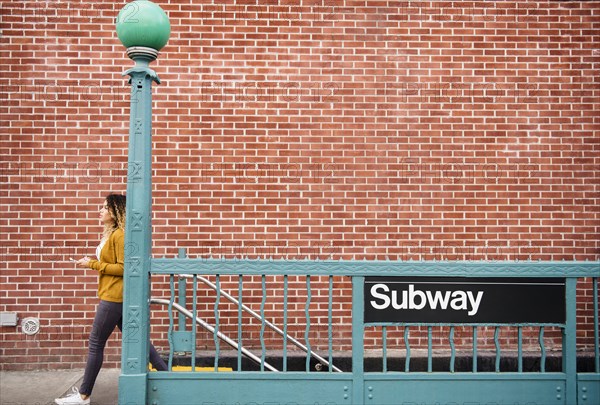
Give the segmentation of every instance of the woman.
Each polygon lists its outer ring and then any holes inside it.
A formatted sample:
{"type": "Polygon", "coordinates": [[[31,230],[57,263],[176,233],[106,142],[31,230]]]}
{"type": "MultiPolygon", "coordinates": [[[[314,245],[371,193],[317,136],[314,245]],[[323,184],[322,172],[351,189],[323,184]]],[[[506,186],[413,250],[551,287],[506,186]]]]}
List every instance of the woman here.
{"type": "MultiPolygon", "coordinates": [[[[100,219],[104,226],[103,236],[99,245],[96,250],[96,260],[85,257],[75,262],[79,266],[96,270],[99,276],[98,289],[98,295],[100,299],[89,340],[89,351],[83,381],[79,390],[73,386],[73,392],[66,397],[56,399],[55,403],[59,405],[88,405],[94,384],[102,365],[104,348],[116,325],[122,331],[123,276],[124,272],[124,236],[126,197],[122,195],[110,194],[106,199],[100,211],[100,219]]],[[[150,361],[155,368],[160,371],[167,370],[167,365],[158,354],[154,347],[150,344],[150,361]]]]}

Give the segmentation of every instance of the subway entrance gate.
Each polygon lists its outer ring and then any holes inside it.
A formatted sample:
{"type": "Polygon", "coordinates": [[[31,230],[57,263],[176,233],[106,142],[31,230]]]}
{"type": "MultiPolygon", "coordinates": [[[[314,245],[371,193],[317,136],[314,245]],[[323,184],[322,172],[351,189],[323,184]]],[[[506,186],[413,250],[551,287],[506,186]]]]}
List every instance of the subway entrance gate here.
{"type": "MultiPolygon", "coordinates": [[[[214,350],[209,356],[209,372],[177,371],[133,373],[124,368],[119,393],[120,403],[178,404],[486,404],[597,404],[600,397],[600,374],[598,370],[598,340],[595,347],[593,371],[577,372],[576,313],[576,281],[593,276],[593,290],[598,292],[596,263],[550,262],[513,263],[443,262],[233,260],[187,259],[182,252],[177,259],[152,259],[149,273],[154,276],[167,276],[172,294],[164,299],[153,297],[149,302],[197,320],[197,328],[187,327],[171,315],[169,330],[169,367],[173,370],[177,361],[173,353],[187,353],[192,369],[203,367],[194,343],[203,328],[214,338],[214,350]],[[340,354],[336,347],[336,315],[340,297],[333,286],[346,279],[351,285],[351,360],[336,364],[340,354]],[[247,318],[253,316],[260,331],[260,349],[246,350],[243,340],[227,338],[219,318],[219,309],[227,301],[239,309],[236,336],[244,336],[243,330],[250,327],[247,318]],[[210,325],[198,317],[197,298],[199,289],[208,287],[214,291],[215,323],[210,325]],[[502,295],[508,300],[524,303],[545,294],[539,306],[523,313],[489,310],[502,295]],[[563,334],[559,371],[550,365],[557,355],[546,348],[545,333],[553,328],[563,334]],[[465,370],[464,354],[455,349],[455,332],[461,328],[470,330],[472,341],[465,370]],[[536,331],[539,343],[534,367],[523,349],[524,330],[536,331]],[[292,322],[292,285],[297,289],[301,284],[305,293],[299,305],[303,316],[300,329],[292,322]],[[276,325],[265,318],[265,304],[279,298],[281,304],[281,325],[276,325]],[[432,346],[436,333],[446,333],[448,358],[441,362],[432,346]],[[259,282],[262,293],[258,301],[244,303],[243,285],[259,282]],[[404,346],[399,360],[389,346],[391,331],[401,329],[404,346]],[[478,334],[493,331],[492,359],[479,345],[478,334]],[[281,350],[275,358],[266,347],[273,338],[268,330],[276,330],[281,338],[281,350]],[[409,300],[405,314],[403,304],[386,299],[384,284],[409,300]],[[498,336],[507,332],[516,337],[517,352],[511,352],[498,336]],[[426,336],[425,353],[411,346],[411,334],[426,336]],[[365,339],[378,335],[379,349],[369,354],[365,349],[365,339]],[[300,367],[289,360],[299,349],[303,356],[300,367]],[[270,285],[279,285],[283,294],[278,298],[269,292],[270,285]],[[424,320],[417,320],[411,305],[423,309],[424,320]],[[514,360],[516,369],[506,365],[509,357],[514,360]],[[401,314],[387,313],[387,304],[401,314]],[[315,306],[326,309],[315,317],[315,306]],[[436,298],[434,311],[428,297],[436,298]],[[312,330],[323,332],[315,339],[312,330]],[[478,315],[469,301],[477,304],[478,315]],[[552,311],[541,311],[544,305],[552,311]]],[[[133,323],[129,321],[123,333],[123,346],[143,345],[148,332],[141,327],[147,322],[133,323]]],[[[597,336],[598,320],[596,312],[594,326],[597,336]]],[[[598,308],[597,292],[593,299],[598,308]]]]}

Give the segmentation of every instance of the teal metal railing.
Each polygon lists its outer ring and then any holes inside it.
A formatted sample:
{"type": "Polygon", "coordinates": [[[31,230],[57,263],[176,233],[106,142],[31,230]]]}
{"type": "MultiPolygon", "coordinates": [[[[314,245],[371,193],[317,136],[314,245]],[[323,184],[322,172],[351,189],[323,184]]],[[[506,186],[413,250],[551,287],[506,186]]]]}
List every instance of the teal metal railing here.
{"type": "Polygon", "coordinates": [[[328,352],[327,359],[312,350],[310,341],[311,321],[310,308],[313,288],[311,286],[310,277],[306,277],[306,298],[302,309],[306,327],[303,334],[306,345],[287,333],[288,325],[288,275],[283,275],[283,330],[268,320],[266,315],[267,291],[266,275],[261,276],[260,289],[261,293],[260,308],[258,313],[243,303],[243,275],[238,276],[238,299],[221,288],[221,276],[216,274],[214,283],[202,276],[184,274],[180,275],[178,292],[175,296],[175,274],[170,274],[169,279],[170,299],[152,298],[151,303],[167,306],[169,323],[168,333],[169,353],[169,370],[173,364],[173,352],[190,352],[192,371],[195,367],[197,334],[197,327],[187,328],[183,316],[195,320],[195,324],[211,333],[215,348],[214,363],[214,370],[218,372],[221,352],[220,340],[237,350],[237,370],[242,370],[242,358],[246,357],[258,364],[261,371],[279,371],[265,361],[267,354],[267,341],[265,334],[267,327],[283,337],[283,364],[282,371],[287,371],[288,342],[306,354],[305,371],[310,371],[311,358],[318,361],[318,368],[325,365],[330,371],[343,372],[333,364],[333,277],[328,277],[328,308],[327,312],[328,326],[328,352]],[[222,297],[237,306],[237,342],[220,331],[221,320],[219,306],[222,297]],[[260,321],[258,339],[260,346],[260,357],[243,348],[243,312],[260,321]],[[211,305],[214,318],[214,327],[198,316],[198,301],[197,294],[198,280],[215,292],[215,299],[211,305]],[[187,309],[186,294],[186,282],[189,278],[193,280],[192,291],[191,312],[187,309]],[[180,316],[177,331],[175,327],[173,311],[179,311],[180,316]]]}
{"type": "MultiPolygon", "coordinates": [[[[552,389],[552,400],[562,404],[584,404],[600,392],[600,379],[598,331],[598,262],[390,262],[241,260],[195,259],[152,259],[151,275],[168,275],[171,297],[161,303],[171,310],[191,306],[190,317],[197,319],[200,306],[206,314],[212,314],[214,325],[202,325],[211,332],[214,345],[214,371],[223,363],[221,341],[235,348],[237,369],[232,373],[217,372],[221,382],[262,381],[257,385],[265,389],[262,383],[294,380],[310,387],[318,382],[324,386],[334,385],[344,392],[339,394],[354,403],[395,403],[399,394],[395,386],[401,382],[420,382],[410,390],[416,400],[429,400],[438,390],[427,384],[433,384],[452,398],[494,398],[509,395],[512,399],[550,398],[549,393],[536,397],[526,393],[552,389]],[[564,278],[566,287],[566,319],[565,323],[493,324],[364,323],[365,277],[394,275],[426,277],[491,277],[564,278]],[[341,313],[347,313],[351,324],[351,366],[343,368],[346,372],[334,373],[333,365],[320,374],[310,367],[312,358],[322,365],[337,363],[340,352],[339,334],[334,338],[334,327],[341,313]],[[584,289],[579,296],[587,314],[592,313],[593,343],[577,341],[577,280],[584,289]],[[290,342],[304,346],[306,355],[302,369],[289,369],[290,342]],[[447,363],[445,370],[439,367],[439,353],[434,350],[434,330],[445,336],[447,363]],[[364,349],[366,340],[380,344],[381,369],[371,369],[368,365],[373,356],[364,349]],[[593,368],[584,372],[577,372],[577,353],[585,348],[593,357],[593,368]],[[339,277],[352,295],[351,301],[341,306],[338,300],[348,295],[335,294],[334,277],[339,277]],[[525,369],[525,355],[530,355],[533,341],[537,346],[539,366],[537,370],[525,369]],[[281,361],[277,371],[267,360],[271,344],[281,348],[281,361]],[[465,332],[471,339],[469,370],[457,366],[459,358],[464,362],[465,332]],[[562,362],[560,370],[548,369],[548,351],[559,351],[562,362]],[[191,280],[192,302],[186,302],[185,292],[188,286],[175,293],[175,277],[180,277],[179,284],[191,280]],[[258,365],[257,372],[242,368],[244,357],[252,358],[258,365]],[[481,370],[483,356],[493,357],[493,369],[486,372],[481,370]],[[415,366],[418,356],[424,349],[426,353],[425,371],[415,366]],[[199,300],[202,285],[213,291],[208,302],[199,300]],[[235,312],[228,306],[228,317],[223,317],[221,311],[225,301],[236,304],[235,312]],[[505,368],[504,363],[509,356],[516,356],[516,369],[505,368]],[[225,330],[237,330],[237,342],[221,333],[225,330]],[[560,331],[558,347],[548,345],[547,340],[553,341],[555,332],[560,331]],[[283,337],[279,340],[265,334],[269,328],[283,337]],[[251,327],[247,325],[247,313],[258,322],[251,327]],[[268,320],[275,312],[280,326],[268,320]],[[404,364],[398,368],[398,352],[404,357],[404,364]],[[489,340],[481,348],[480,341],[484,334],[489,340]],[[418,345],[410,340],[414,337],[423,338],[418,345]],[[508,330],[514,343],[506,344],[508,330]],[[394,352],[394,363],[389,362],[390,351],[394,352]],[[497,383],[508,387],[498,391],[497,383]],[[270,283],[276,286],[276,295],[270,283]]],[[[174,316],[169,316],[169,353],[184,351],[196,359],[197,328],[176,330],[174,316]]],[[[176,381],[195,381],[202,390],[211,390],[207,384],[217,381],[204,373],[202,378],[184,373],[158,372],[147,377],[150,385],[158,392],[176,381]]],[[[223,398],[239,398],[228,391],[223,398]]]]}
{"type": "MultiPolygon", "coordinates": [[[[242,353],[243,344],[242,339],[243,312],[247,314],[261,322],[260,338],[261,346],[261,356],[263,360],[266,355],[266,348],[264,335],[267,328],[271,329],[284,338],[283,343],[283,351],[287,354],[287,341],[291,342],[295,347],[308,354],[307,361],[312,357],[333,371],[339,372],[343,371],[333,364],[332,344],[333,340],[332,324],[333,286],[333,278],[329,276],[328,311],[328,359],[326,359],[287,333],[287,297],[288,291],[287,287],[288,281],[287,276],[283,276],[283,305],[284,311],[283,330],[273,323],[269,321],[265,315],[265,306],[267,297],[266,290],[266,280],[264,274],[261,278],[262,293],[260,313],[258,313],[243,303],[243,275],[238,276],[238,298],[220,288],[220,277],[216,275],[217,285],[205,277],[194,275],[180,274],[178,302],[183,309],[186,305],[186,280],[193,280],[192,290],[193,294],[192,301],[193,313],[197,314],[197,281],[199,281],[217,293],[214,308],[214,314],[217,326],[209,329],[213,335],[216,348],[220,347],[215,339],[217,337],[219,320],[218,306],[221,296],[238,307],[237,326],[237,335],[238,339],[236,345],[226,342],[237,349],[237,369],[242,370],[242,357],[248,353],[242,353]]],[[[190,342],[196,342],[196,328],[192,328],[188,333],[193,333],[190,342]]],[[[186,326],[180,317],[179,331],[186,331],[186,326]]],[[[195,357],[190,343],[188,350],[192,355],[192,362],[195,362],[195,357]]],[[[287,358],[284,356],[283,371],[287,368],[287,358]]],[[[206,329],[206,322],[197,322],[198,325],[206,329]]],[[[305,317],[310,306],[310,300],[305,308],[305,317]]],[[[173,326],[170,324],[169,333],[173,334],[173,326]]],[[[155,300],[155,303],[164,303],[164,300],[155,300]]],[[[195,315],[189,317],[195,319],[195,315]]],[[[170,287],[172,292],[174,287],[170,287]]]]}
{"type": "MultiPolygon", "coordinates": [[[[157,274],[169,273],[165,266],[172,260],[177,263],[177,268],[186,267],[185,272],[202,271],[203,276],[196,274],[186,276],[193,279],[193,312],[197,314],[197,280],[201,281],[216,291],[216,297],[213,308],[215,322],[213,337],[216,352],[214,369],[218,368],[220,345],[219,330],[220,326],[219,307],[222,297],[238,305],[237,322],[238,335],[241,341],[243,322],[242,314],[246,311],[261,322],[259,337],[261,356],[261,371],[263,371],[267,348],[265,333],[267,327],[271,328],[286,337],[283,342],[283,370],[286,370],[287,339],[309,354],[306,358],[306,371],[310,371],[311,345],[310,334],[312,325],[310,307],[312,299],[311,276],[323,275],[321,268],[327,266],[331,274],[327,275],[327,355],[322,357],[314,353],[322,364],[327,365],[333,362],[332,316],[333,296],[333,276],[353,274],[348,267],[377,266],[383,270],[376,273],[372,270],[363,271],[364,274],[387,274],[395,267],[412,269],[413,274],[423,275],[421,263],[401,262],[397,263],[383,262],[371,263],[351,262],[347,263],[333,262],[308,263],[304,262],[250,261],[223,262],[218,260],[174,259],[155,259],[153,263],[153,272],[157,274]],[[304,308],[305,326],[303,337],[305,344],[288,335],[288,274],[281,274],[282,266],[289,266],[292,274],[299,272],[292,269],[305,267],[307,271],[302,271],[306,284],[304,308]],[[266,320],[265,307],[267,300],[266,274],[282,276],[283,282],[283,329],[266,320]],[[244,276],[260,275],[260,314],[254,311],[243,303],[244,276]],[[238,280],[238,299],[220,288],[221,274],[211,274],[216,272],[236,276],[238,280]],[[216,283],[209,282],[205,275],[215,276],[216,283]],[[260,274],[260,266],[265,268],[264,274],[260,274]],[[235,274],[235,268],[244,274],[235,274]],[[347,268],[340,272],[338,266],[347,268]],[[232,267],[227,272],[225,267],[232,267]]],[[[492,276],[556,277],[558,272],[568,277],[567,284],[568,306],[576,306],[575,285],[577,278],[593,275],[595,263],[583,263],[576,266],[578,273],[569,270],[574,265],[561,263],[516,263],[511,266],[504,264],[498,265],[467,263],[465,268],[480,266],[484,268],[496,267],[505,271],[488,273],[492,276]],[[532,269],[541,269],[545,267],[552,272],[541,271],[527,272],[518,269],[522,266],[528,266],[532,269]],[[584,271],[587,267],[591,272],[584,271]]],[[[518,372],[523,372],[523,327],[534,326],[538,328],[538,340],[540,351],[540,372],[544,372],[547,356],[544,334],[546,328],[560,328],[565,333],[567,323],[563,324],[469,325],[472,329],[472,371],[477,373],[479,345],[477,337],[479,328],[494,328],[495,372],[501,372],[502,349],[499,340],[499,334],[502,327],[517,328],[517,363],[518,372]]],[[[410,372],[411,351],[410,339],[411,327],[426,327],[428,336],[427,341],[427,372],[433,372],[432,326],[446,326],[448,330],[448,338],[450,353],[449,372],[455,372],[456,348],[454,336],[457,324],[433,325],[423,323],[407,324],[396,324],[389,323],[364,325],[382,327],[383,357],[382,368],[387,371],[387,335],[388,327],[404,325],[405,361],[404,371],[410,372]]],[[[598,305],[597,276],[592,281],[594,308],[594,361],[598,370],[598,305]]],[[[172,347],[174,333],[173,322],[171,317],[169,339],[172,347]]],[[[170,274],[171,278],[171,302],[174,301],[174,274],[170,274]]],[[[239,344],[237,366],[241,363],[243,344],[239,344]]],[[[196,341],[195,328],[189,332],[192,343],[196,341]]],[[[406,271],[397,270],[400,274],[407,275],[406,271]]],[[[481,271],[471,274],[480,277],[481,271]]],[[[438,271],[430,274],[443,274],[438,271]]],[[[455,267],[454,263],[447,264],[455,267]]]]}
{"type": "MultiPolygon", "coordinates": [[[[447,330],[449,354],[448,366],[446,371],[455,372],[458,350],[455,341],[455,329],[464,325],[452,324],[390,324],[378,324],[381,329],[381,348],[382,357],[381,372],[392,372],[388,365],[388,353],[390,349],[388,341],[389,328],[403,326],[403,345],[404,363],[402,368],[403,372],[412,372],[411,361],[413,357],[410,344],[411,330],[423,327],[427,327],[426,372],[441,371],[433,369],[434,352],[432,331],[434,327],[447,330]]],[[[517,350],[507,350],[507,355],[515,356],[516,362],[516,370],[520,373],[524,372],[524,356],[535,354],[530,344],[528,350],[524,350],[523,343],[525,339],[523,335],[523,327],[533,328],[533,325],[502,325],[492,326],[488,324],[476,325],[469,324],[472,333],[471,344],[470,368],[473,373],[479,372],[478,363],[480,356],[489,356],[490,350],[488,348],[482,352],[479,347],[478,331],[483,328],[493,328],[493,355],[494,359],[493,366],[493,372],[502,372],[501,366],[503,350],[500,340],[500,333],[502,329],[515,329],[518,335],[512,340],[516,342],[507,348],[517,350]]],[[[537,371],[546,373],[547,351],[544,333],[547,327],[564,329],[566,324],[544,324],[537,327],[537,342],[539,353],[539,367],[537,371]]],[[[530,343],[533,340],[530,335],[527,339],[530,343]]],[[[528,372],[535,372],[531,368],[528,372]]],[[[464,352],[460,355],[465,356],[464,352]]]]}

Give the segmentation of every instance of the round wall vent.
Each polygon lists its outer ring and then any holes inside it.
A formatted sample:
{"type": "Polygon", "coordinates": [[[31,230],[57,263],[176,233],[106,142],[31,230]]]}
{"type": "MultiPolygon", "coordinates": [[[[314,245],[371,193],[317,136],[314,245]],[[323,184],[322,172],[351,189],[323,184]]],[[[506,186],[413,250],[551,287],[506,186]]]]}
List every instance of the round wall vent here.
{"type": "Polygon", "coordinates": [[[22,331],[27,335],[33,335],[39,332],[40,326],[40,322],[38,318],[27,317],[29,318],[23,318],[21,325],[22,331]]]}

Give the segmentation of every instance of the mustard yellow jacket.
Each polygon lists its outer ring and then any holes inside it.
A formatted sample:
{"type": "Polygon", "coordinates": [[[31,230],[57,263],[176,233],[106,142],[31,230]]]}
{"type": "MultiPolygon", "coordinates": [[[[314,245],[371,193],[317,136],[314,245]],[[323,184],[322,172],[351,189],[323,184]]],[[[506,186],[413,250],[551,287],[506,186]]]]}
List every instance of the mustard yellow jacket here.
{"type": "Polygon", "coordinates": [[[123,285],[124,263],[124,233],[122,229],[117,229],[111,234],[101,250],[100,256],[100,260],[89,260],[88,267],[97,270],[99,274],[98,291],[98,297],[103,300],[113,302],[123,302],[123,285]]]}

